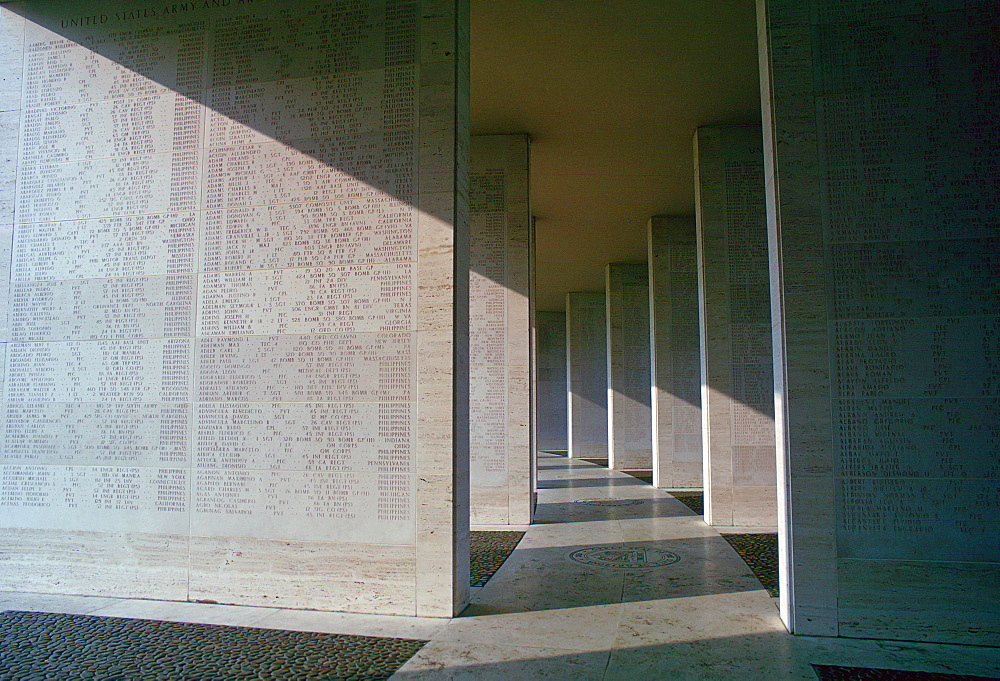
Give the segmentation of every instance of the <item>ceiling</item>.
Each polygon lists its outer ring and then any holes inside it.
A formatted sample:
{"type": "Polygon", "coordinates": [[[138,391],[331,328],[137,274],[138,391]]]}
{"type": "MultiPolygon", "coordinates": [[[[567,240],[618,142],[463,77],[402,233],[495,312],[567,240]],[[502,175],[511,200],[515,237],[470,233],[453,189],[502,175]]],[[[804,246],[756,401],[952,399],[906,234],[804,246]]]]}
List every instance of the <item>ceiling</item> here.
{"type": "Polygon", "coordinates": [[[603,291],[604,265],[609,262],[646,262],[645,230],[648,218],[655,214],[694,215],[692,139],[697,126],[760,122],[754,0],[471,0],[471,113],[473,134],[529,133],[531,140],[531,199],[536,221],[536,258],[537,310],[563,310],[566,291],[603,291]]]}

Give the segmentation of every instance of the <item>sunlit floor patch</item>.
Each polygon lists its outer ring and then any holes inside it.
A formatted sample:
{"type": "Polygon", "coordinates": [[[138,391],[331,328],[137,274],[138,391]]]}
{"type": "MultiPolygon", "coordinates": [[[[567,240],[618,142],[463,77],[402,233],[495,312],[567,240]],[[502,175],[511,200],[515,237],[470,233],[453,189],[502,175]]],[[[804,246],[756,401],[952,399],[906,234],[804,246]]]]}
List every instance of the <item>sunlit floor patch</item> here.
{"type": "Polygon", "coordinates": [[[324,679],[367,680],[386,679],[427,642],[418,640],[317,633],[79,615],[9,611],[0,614],[0,680],[56,678],[130,679],[198,679],[202,681],[241,679],[324,679]]]}

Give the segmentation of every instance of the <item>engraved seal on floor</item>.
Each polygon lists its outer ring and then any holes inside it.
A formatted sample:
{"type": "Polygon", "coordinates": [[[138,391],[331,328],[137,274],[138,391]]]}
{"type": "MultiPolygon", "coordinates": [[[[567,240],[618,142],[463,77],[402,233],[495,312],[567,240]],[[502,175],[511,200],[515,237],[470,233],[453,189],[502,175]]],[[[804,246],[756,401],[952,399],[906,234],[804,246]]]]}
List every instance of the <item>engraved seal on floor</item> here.
{"type": "Polygon", "coordinates": [[[621,507],[638,505],[642,504],[646,501],[642,499],[624,499],[602,498],[595,499],[584,499],[576,500],[575,503],[587,504],[587,505],[611,507],[621,507]]]}
{"type": "Polygon", "coordinates": [[[612,545],[588,547],[571,552],[568,557],[572,560],[582,564],[603,567],[630,569],[631,568],[648,568],[666,566],[676,563],[681,560],[678,555],[665,550],[641,546],[631,546],[612,545]]]}

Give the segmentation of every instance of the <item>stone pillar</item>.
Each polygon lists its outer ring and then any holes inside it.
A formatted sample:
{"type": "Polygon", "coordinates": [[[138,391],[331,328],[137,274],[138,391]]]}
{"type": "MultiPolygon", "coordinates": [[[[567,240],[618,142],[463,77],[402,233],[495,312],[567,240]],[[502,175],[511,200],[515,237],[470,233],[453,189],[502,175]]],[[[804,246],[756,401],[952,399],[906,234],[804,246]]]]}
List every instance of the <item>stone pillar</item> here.
{"type": "Polygon", "coordinates": [[[604,293],[571,292],[567,296],[566,310],[567,334],[567,386],[568,456],[574,458],[608,458],[607,345],[605,298],[604,293]]]}
{"type": "Polygon", "coordinates": [[[702,459],[700,357],[698,327],[697,253],[694,217],[654,216],[648,224],[651,359],[652,391],[652,437],[654,486],[667,489],[700,489],[702,485],[702,459]]]}
{"type": "Polygon", "coordinates": [[[996,83],[997,18],[994,3],[960,3],[944,8],[892,0],[869,6],[825,0],[807,3],[765,2],[758,4],[772,280],[775,316],[774,338],[781,489],[782,617],[795,633],[1000,645],[1000,544],[997,539],[1000,420],[1000,257],[996,125],[1000,96],[996,83]]]}
{"type": "Polygon", "coordinates": [[[716,526],[767,529],[776,527],[776,486],[769,284],[761,132],[757,126],[699,128],[695,136],[696,209],[699,276],[705,508],[705,522],[716,526]]]}
{"type": "Polygon", "coordinates": [[[648,266],[635,264],[609,264],[606,268],[608,357],[608,434],[609,467],[618,470],[650,470],[652,466],[651,392],[648,266]]]}
{"type": "Polygon", "coordinates": [[[564,452],[568,449],[567,438],[567,371],[566,314],[562,312],[537,312],[536,321],[537,352],[536,356],[537,378],[536,388],[537,402],[536,420],[538,429],[538,450],[564,452]]]}
{"type": "Polygon", "coordinates": [[[531,519],[531,469],[529,369],[530,344],[529,265],[528,137],[524,134],[474,136],[472,140],[470,208],[470,447],[471,523],[476,524],[529,524],[531,519]]]}
{"type": "MultiPolygon", "coordinates": [[[[13,221],[5,199],[6,236],[13,223],[13,268],[4,283],[10,316],[2,417],[2,589],[410,615],[452,616],[468,598],[467,175],[468,171],[467,6],[461,1],[380,0],[344,14],[341,3],[194,3],[183,13],[154,12],[95,2],[0,5],[2,104],[21,109],[19,164],[4,163],[0,192],[16,188],[13,221]]],[[[12,155],[11,117],[1,112],[4,159],[12,155]]]]}

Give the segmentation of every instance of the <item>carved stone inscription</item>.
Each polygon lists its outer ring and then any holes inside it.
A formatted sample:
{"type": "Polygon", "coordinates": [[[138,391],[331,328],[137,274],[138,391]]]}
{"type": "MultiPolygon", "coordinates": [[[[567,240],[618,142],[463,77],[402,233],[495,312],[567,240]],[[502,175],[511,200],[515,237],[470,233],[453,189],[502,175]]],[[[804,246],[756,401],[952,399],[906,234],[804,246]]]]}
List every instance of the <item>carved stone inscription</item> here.
{"type": "Polygon", "coordinates": [[[239,3],[173,17],[112,11],[101,25],[62,35],[28,22],[10,276],[4,292],[10,323],[4,357],[0,499],[4,525],[36,529],[128,530],[208,536],[408,544],[414,537],[416,219],[417,51],[414,2],[390,0],[383,3],[318,3],[307,14],[285,11],[276,3],[239,3]]]}
{"type": "Polygon", "coordinates": [[[538,449],[543,450],[567,450],[567,443],[566,314],[559,312],[537,312],[536,317],[537,413],[538,449]]]}
{"type": "Polygon", "coordinates": [[[765,215],[761,159],[762,151],[754,146],[744,159],[725,162],[726,238],[728,252],[730,367],[733,480],[735,485],[773,486],[775,482],[774,423],[769,283],[768,277],[766,232],[762,225],[765,215]]]}
{"type": "Polygon", "coordinates": [[[654,360],[652,400],[653,450],[654,481],[657,486],[669,489],[702,487],[701,389],[698,311],[697,249],[694,219],[671,216],[654,216],[649,223],[649,274],[651,309],[651,356],[654,360]]]}
{"type": "Polygon", "coordinates": [[[530,363],[529,254],[528,137],[516,134],[475,136],[471,137],[469,279],[469,312],[470,510],[472,523],[495,524],[518,524],[530,522],[532,507],[532,484],[530,363]]]}
{"type": "Polygon", "coordinates": [[[606,271],[608,359],[609,465],[616,469],[648,469],[652,467],[652,448],[650,350],[648,269],[645,265],[609,264],[606,271]]]}
{"type": "Polygon", "coordinates": [[[988,172],[1000,159],[991,120],[997,107],[996,78],[981,65],[995,53],[995,42],[974,8],[960,11],[921,10],[913,16],[899,16],[887,8],[864,12],[851,4],[827,3],[813,37],[818,89],[817,106],[830,329],[835,463],[838,474],[838,554],[842,557],[874,559],[999,562],[1000,548],[996,540],[1000,438],[1000,319],[998,315],[1000,252],[995,173],[988,172]]]}
{"type": "Polygon", "coordinates": [[[505,173],[503,169],[473,170],[470,179],[470,207],[472,222],[470,246],[470,357],[474,358],[470,365],[470,456],[471,476],[475,485],[490,486],[505,484],[508,451],[507,432],[507,290],[504,286],[507,272],[507,229],[505,173]]]}
{"type": "Polygon", "coordinates": [[[567,346],[568,424],[569,456],[580,458],[608,458],[608,406],[607,389],[608,385],[607,364],[606,298],[603,293],[572,292],[567,295],[567,346]]]}

